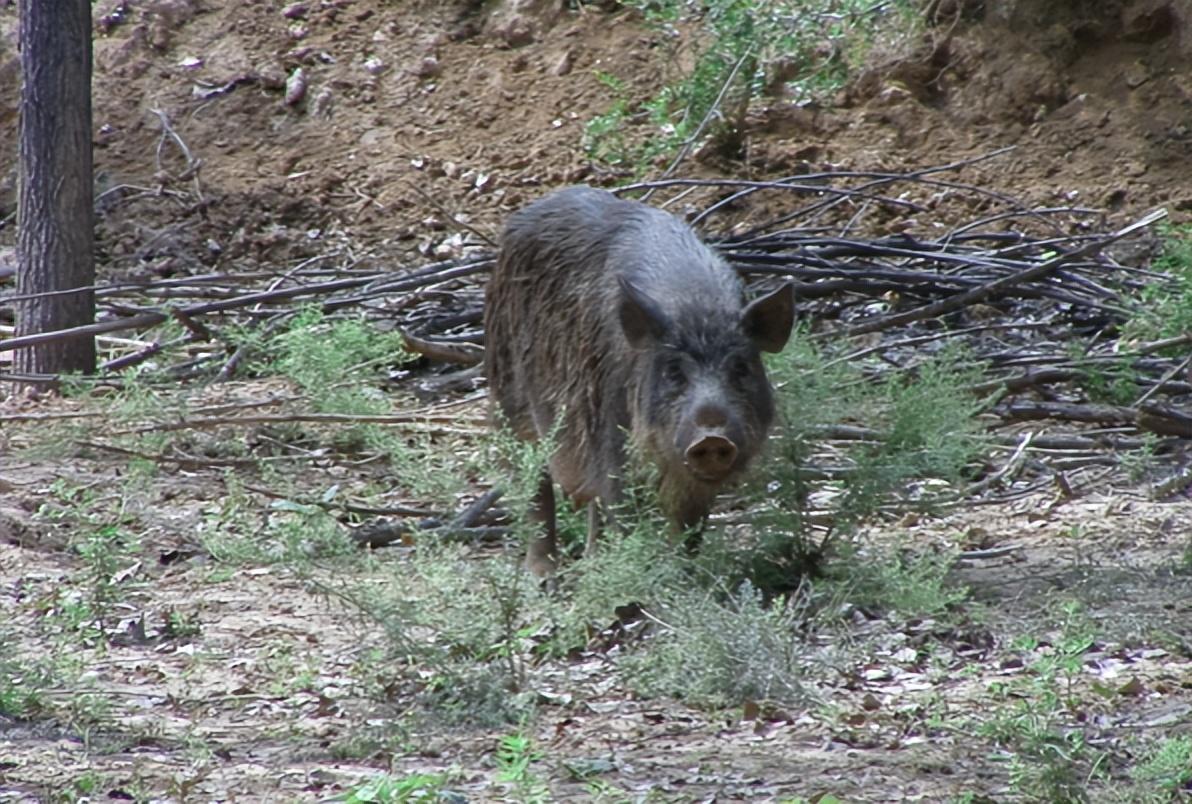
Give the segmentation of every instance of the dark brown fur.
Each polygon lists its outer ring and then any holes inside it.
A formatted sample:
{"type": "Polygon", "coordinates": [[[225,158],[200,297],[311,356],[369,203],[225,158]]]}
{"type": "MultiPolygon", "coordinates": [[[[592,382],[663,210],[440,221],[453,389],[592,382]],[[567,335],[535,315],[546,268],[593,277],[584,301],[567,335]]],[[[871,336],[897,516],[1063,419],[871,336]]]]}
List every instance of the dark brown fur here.
{"type": "MultiPolygon", "coordinates": [[[[789,285],[745,307],[741,279],[683,223],[665,212],[588,187],[573,187],[548,195],[512,216],[503,234],[498,264],[486,290],[486,370],[493,404],[520,439],[536,440],[554,432],[557,442],[540,495],[539,508],[548,532],[531,550],[530,568],[544,575],[556,564],[552,480],[578,504],[600,502],[605,512],[620,499],[628,438],[659,470],[661,502],[676,527],[690,527],[703,521],[718,489],[741,471],[762,444],[774,414],[771,393],[760,362],[759,348],[777,352],[790,332],[794,300],[789,285]]],[[[593,508],[588,539],[590,548],[604,516],[593,508]]]]}

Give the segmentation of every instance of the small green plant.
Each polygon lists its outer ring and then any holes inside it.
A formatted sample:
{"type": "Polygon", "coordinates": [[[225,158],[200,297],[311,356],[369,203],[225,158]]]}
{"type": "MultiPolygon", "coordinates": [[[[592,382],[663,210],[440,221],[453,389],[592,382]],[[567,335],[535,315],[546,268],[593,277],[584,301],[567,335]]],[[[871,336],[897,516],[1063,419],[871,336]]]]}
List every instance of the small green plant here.
{"type": "Polygon", "coordinates": [[[69,786],[61,788],[53,800],[64,802],[90,802],[102,791],[104,784],[104,777],[95,771],[86,771],[69,782],[69,786]]]}
{"type": "Polygon", "coordinates": [[[584,150],[591,159],[611,165],[620,165],[628,161],[632,156],[626,143],[623,129],[629,116],[629,102],[624,82],[607,72],[597,71],[597,79],[613,93],[614,102],[608,111],[593,118],[585,125],[582,143],[584,150]]]}
{"type": "Polygon", "coordinates": [[[542,753],[536,749],[531,738],[520,732],[501,737],[495,756],[498,771],[496,780],[510,786],[511,797],[515,800],[527,804],[536,804],[549,801],[549,789],[546,783],[532,771],[532,766],[542,758],[542,753]]]}
{"type": "Polygon", "coordinates": [[[878,610],[893,611],[907,617],[932,617],[941,615],[967,599],[969,590],[949,582],[948,574],[953,562],[950,554],[931,554],[914,556],[902,551],[884,552],[878,555],[859,555],[853,546],[843,548],[832,573],[848,591],[847,598],[854,605],[868,606],[878,610]]]}
{"type": "Polygon", "coordinates": [[[1132,769],[1130,775],[1134,781],[1153,791],[1162,791],[1162,795],[1155,798],[1167,801],[1176,800],[1176,796],[1192,792],[1192,737],[1183,736],[1164,739],[1150,751],[1146,758],[1132,769]]]}
{"type": "Polygon", "coordinates": [[[698,705],[711,707],[736,706],[747,700],[769,700],[784,704],[805,705],[814,700],[814,693],[802,682],[812,661],[804,641],[809,616],[795,600],[781,599],[766,603],[760,592],[745,581],[729,596],[689,588],[686,592],[671,589],[669,598],[655,616],[661,630],[647,651],[628,657],[623,664],[631,684],[644,694],[675,696],[698,705]]]}
{"type": "MultiPolygon", "coordinates": [[[[333,559],[344,562],[360,556],[359,548],[349,539],[344,526],[320,505],[284,499],[275,500],[265,512],[250,499],[235,476],[230,474],[225,479],[226,492],[212,509],[206,512],[198,531],[200,542],[215,560],[229,564],[266,564],[285,563],[299,570],[317,560],[333,559]]],[[[324,493],[324,501],[332,495],[333,488],[324,493]]]]}
{"type": "Polygon", "coordinates": [[[4,636],[0,634],[0,716],[21,719],[31,719],[43,711],[46,706],[44,691],[53,684],[53,675],[43,662],[16,659],[8,641],[4,636]]]}
{"type": "Polygon", "coordinates": [[[1122,453],[1119,459],[1120,465],[1132,482],[1139,482],[1148,477],[1156,468],[1157,449],[1159,444],[1159,437],[1153,433],[1143,433],[1141,437],[1142,445],[1137,449],[1122,453]]]}
{"type": "MultiPolygon", "coordinates": [[[[441,722],[497,725],[515,721],[528,712],[534,697],[526,690],[525,671],[537,643],[530,637],[548,623],[549,600],[531,577],[510,556],[477,559],[456,545],[434,546],[432,537],[428,537],[409,562],[394,567],[395,582],[381,585],[345,577],[333,580],[310,579],[322,592],[345,603],[381,628],[385,638],[389,663],[397,669],[415,665],[423,668],[417,678],[418,703],[441,722]]],[[[402,682],[392,679],[383,686],[402,682]]]]}
{"type": "Polygon", "coordinates": [[[1090,626],[1077,603],[1063,605],[1058,637],[1043,651],[1043,643],[1031,636],[1024,636],[1015,642],[1017,649],[1036,657],[1027,663],[1024,677],[990,688],[1005,708],[996,709],[991,717],[978,725],[979,732],[1007,749],[1011,783],[1019,794],[1030,800],[1061,801],[1088,801],[1087,787],[1091,779],[1103,773],[1106,754],[1089,744],[1076,718],[1081,709],[1076,686],[1083,655],[1094,642],[1090,626]]]}
{"type": "Polygon", "coordinates": [[[1134,361],[1120,360],[1109,363],[1079,360],[1080,384],[1090,399],[1095,402],[1123,406],[1134,404],[1140,394],[1139,377],[1134,361]]]}
{"type": "MultiPolygon", "coordinates": [[[[1192,225],[1161,224],[1158,231],[1163,240],[1162,252],[1152,265],[1155,270],[1167,274],[1167,281],[1157,281],[1144,288],[1133,315],[1125,327],[1128,336],[1141,340],[1158,340],[1179,336],[1192,332],[1192,225]]],[[[1181,346],[1174,346],[1172,350],[1179,350],[1181,346]]]]}
{"type": "Polygon", "coordinates": [[[445,795],[448,778],[443,774],[414,774],[403,776],[386,775],[378,776],[371,780],[353,788],[345,795],[331,800],[352,804],[421,804],[429,802],[449,801],[455,798],[445,795]]]}
{"type": "Polygon", "coordinates": [[[268,343],[266,367],[257,363],[258,369],[269,367],[290,378],[309,394],[319,411],[346,413],[376,413],[388,410],[388,400],[368,382],[382,379],[381,369],[409,358],[398,332],[380,332],[360,319],[328,320],[317,307],[306,307],[295,316],[288,330],[272,338],[268,343]]]}
{"type": "Polygon", "coordinates": [[[101,498],[92,489],[78,487],[59,481],[51,487],[51,498],[38,510],[38,518],[70,528],[71,547],[80,560],[81,568],[68,583],[57,590],[48,608],[53,617],[68,630],[90,640],[106,641],[115,626],[115,610],[134,585],[135,573],[130,572],[137,564],[140,539],[132,528],[136,520],[124,510],[128,499],[121,494],[101,498]]]}

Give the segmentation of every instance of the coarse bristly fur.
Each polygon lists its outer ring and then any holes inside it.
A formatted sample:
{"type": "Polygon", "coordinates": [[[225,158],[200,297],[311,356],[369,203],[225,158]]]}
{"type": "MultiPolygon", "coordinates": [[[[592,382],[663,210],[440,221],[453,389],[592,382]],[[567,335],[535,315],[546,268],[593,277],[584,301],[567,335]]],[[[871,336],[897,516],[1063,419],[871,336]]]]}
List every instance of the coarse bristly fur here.
{"type": "MultiPolygon", "coordinates": [[[[746,307],[741,280],[686,224],[666,212],[589,187],[571,187],[542,198],[511,216],[502,237],[498,263],[486,291],[486,368],[492,404],[519,437],[534,441],[553,432],[557,444],[549,463],[549,477],[578,504],[598,501],[605,512],[620,499],[629,438],[635,451],[658,468],[659,499],[671,521],[680,529],[697,525],[705,517],[718,490],[741,471],[760,448],[773,418],[773,401],[758,350],[779,351],[790,333],[794,299],[789,284],[746,307]],[[719,448],[721,453],[701,464],[704,449],[719,448]]],[[[535,570],[546,574],[554,569],[553,492],[546,479],[539,505],[548,530],[541,545],[531,545],[531,567],[537,550],[546,565],[535,570]]],[[[591,517],[589,547],[603,517],[591,517]]]]}

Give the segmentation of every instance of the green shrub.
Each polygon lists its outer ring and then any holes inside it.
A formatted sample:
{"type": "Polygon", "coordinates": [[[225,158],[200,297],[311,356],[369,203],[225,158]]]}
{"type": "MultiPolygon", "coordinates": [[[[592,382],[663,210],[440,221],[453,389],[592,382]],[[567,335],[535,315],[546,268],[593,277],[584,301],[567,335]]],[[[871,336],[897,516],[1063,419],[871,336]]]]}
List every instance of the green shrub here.
{"type": "Polygon", "coordinates": [[[1192,737],[1182,736],[1163,739],[1150,751],[1144,760],[1136,765],[1131,771],[1131,778],[1153,791],[1163,791],[1155,796],[1156,800],[1176,800],[1176,796],[1187,793],[1192,782],[1192,737]]]}
{"type": "Polygon", "coordinates": [[[810,664],[810,652],[805,639],[806,613],[788,599],[766,604],[760,592],[745,581],[730,595],[721,595],[688,583],[688,589],[671,589],[663,606],[656,610],[659,632],[647,650],[629,656],[623,663],[631,684],[645,695],[670,695],[698,705],[718,707],[738,705],[749,700],[765,700],[804,706],[815,697],[802,680],[810,664]]]}
{"type": "Polygon", "coordinates": [[[684,147],[710,141],[716,150],[733,157],[739,155],[745,133],[745,118],[751,102],[767,88],[787,87],[800,100],[820,99],[837,91],[863,62],[866,53],[889,32],[908,40],[919,23],[915,4],[906,0],[875,4],[866,0],[706,0],[691,3],[674,0],[631,0],[622,4],[638,10],[649,24],[669,28],[685,18],[699,21],[694,59],[690,72],[641,104],[654,130],[637,145],[630,147],[625,144],[623,124],[635,111],[627,100],[623,84],[605,79],[616,97],[610,111],[593,119],[586,131],[586,147],[590,156],[617,164],[631,162],[642,172],[656,157],[673,155],[684,147]]]}
{"type": "MultiPolygon", "coordinates": [[[[1192,225],[1160,224],[1159,231],[1163,239],[1162,252],[1152,266],[1154,270],[1167,274],[1167,281],[1156,281],[1144,288],[1132,316],[1126,326],[1127,336],[1141,340],[1158,340],[1179,336],[1192,332],[1192,225]]],[[[1173,347],[1175,355],[1181,347],[1173,347]]]]}

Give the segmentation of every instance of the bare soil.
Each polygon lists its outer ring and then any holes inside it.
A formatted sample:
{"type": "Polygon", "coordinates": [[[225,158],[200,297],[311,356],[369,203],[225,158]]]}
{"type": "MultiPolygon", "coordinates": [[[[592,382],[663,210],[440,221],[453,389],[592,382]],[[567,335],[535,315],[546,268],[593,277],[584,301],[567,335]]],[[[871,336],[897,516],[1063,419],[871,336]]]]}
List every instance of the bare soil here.
{"type": "MultiPolygon", "coordinates": [[[[591,163],[580,146],[584,124],[612,102],[596,71],[612,72],[642,99],[677,74],[687,47],[628,12],[536,2],[464,3],[315,0],[291,3],[159,0],[96,3],[94,105],[101,281],[286,269],[332,252],[341,264],[400,269],[495,235],[506,214],[553,188],[578,181],[612,186],[628,176],[591,163]]],[[[858,628],[887,632],[885,653],[816,683],[831,709],[756,715],[701,712],[671,701],[641,700],[611,685],[597,660],[541,668],[536,684],[559,695],[526,727],[548,753],[537,766],[556,801],[600,798],[568,768],[597,759],[618,800],[733,801],[833,794],[850,801],[944,800],[967,793],[1012,798],[1008,768],[971,734],[937,725],[934,715],[978,716],[993,706],[992,685],[1023,673],[1021,655],[1002,639],[1029,629],[1046,647],[1058,632],[1057,600],[1081,599],[1098,627],[1098,642],[1083,658],[1080,683],[1103,693],[1080,714],[1094,742],[1111,748],[1132,737],[1186,734],[1192,718],[1192,600],[1189,577],[1173,573],[1192,533],[1192,501],[1151,501],[1144,490],[1082,474],[1075,498],[1058,486],[1011,503],[873,528],[872,544],[901,540],[919,550],[1014,546],[1006,555],[964,562],[955,570],[992,618],[964,634],[923,623],[869,621],[858,628]]],[[[339,749],[356,734],[402,716],[402,700],[380,702],[351,672],[376,635],[281,567],[223,570],[200,550],[197,534],[227,494],[232,461],[196,451],[196,460],[172,463],[125,503],[140,535],[143,560],[129,579],[122,640],[81,657],[89,687],[53,692],[65,712],[106,700],[105,728],[80,732],[68,717],[28,722],[0,718],[0,801],[71,800],[87,777],[98,779],[90,796],[164,801],[321,800],[376,774],[451,771],[455,789],[477,801],[516,798],[496,776],[493,753],[504,729],[419,726],[403,740],[357,757],[339,749]],[[200,624],[196,635],[174,637],[166,624],[173,613],[200,624]]],[[[940,19],[912,46],[875,54],[870,68],[829,104],[807,106],[772,97],[753,109],[743,160],[698,155],[681,168],[682,175],[770,178],[815,171],[908,171],[1013,150],[962,169],[956,179],[1037,205],[1103,208],[1108,226],[1166,205],[1177,223],[1192,216],[1192,15],[1175,0],[1110,3],[1091,21],[1082,4],[988,2],[982,21],[966,2],[940,3],[940,19]]],[[[104,493],[127,483],[132,457],[78,445],[58,455],[34,452],[53,419],[79,409],[78,402],[13,397],[5,402],[0,432],[0,630],[0,648],[29,659],[49,649],[43,621],[59,587],[81,566],[69,536],[40,511],[57,480],[104,493]]],[[[18,82],[15,4],[0,1],[0,269],[14,237],[18,82]]],[[[314,462],[299,484],[311,489],[385,481],[378,470],[314,462]]],[[[263,383],[231,383],[210,392],[209,403],[252,404],[293,391],[263,383]]],[[[713,230],[774,212],[757,199],[709,225],[713,230]]]]}

